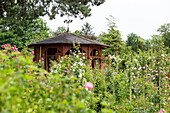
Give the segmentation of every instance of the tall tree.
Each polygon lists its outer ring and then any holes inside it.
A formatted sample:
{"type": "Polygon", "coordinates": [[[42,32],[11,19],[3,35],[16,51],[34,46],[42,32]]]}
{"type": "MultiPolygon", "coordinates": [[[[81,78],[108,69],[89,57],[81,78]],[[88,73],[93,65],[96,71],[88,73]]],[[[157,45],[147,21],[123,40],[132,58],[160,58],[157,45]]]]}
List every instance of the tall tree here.
{"type": "Polygon", "coordinates": [[[131,46],[133,51],[137,52],[138,49],[144,50],[145,46],[145,40],[136,34],[132,33],[130,33],[129,35],[128,33],[126,44],[127,46],[131,46]]]}
{"type": "Polygon", "coordinates": [[[0,45],[6,44],[9,43],[13,45],[17,45],[18,48],[21,49],[26,45],[30,44],[34,42],[39,41],[44,39],[49,38],[49,29],[46,24],[46,22],[45,22],[40,18],[36,18],[38,19],[35,19],[32,23],[27,26],[19,26],[14,29],[10,30],[7,30],[5,33],[1,28],[0,31],[0,45]]]}
{"type": "Polygon", "coordinates": [[[26,32],[30,31],[27,29],[31,28],[35,29],[33,28],[39,29],[36,24],[33,24],[37,19],[40,16],[49,15],[50,19],[54,19],[56,15],[64,16],[65,15],[73,16],[82,19],[91,15],[91,10],[90,5],[97,5],[97,6],[103,3],[104,3],[105,0],[75,0],[26,0],[4,0],[0,2],[0,38],[6,39],[4,40],[6,41],[1,41],[1,45],[7,42],[12,43],[16,45],[19,44],[20,46],[18,47],[22,47],[24,46],[26,41],[31,38],[26,36],[26,32]]]}
{"type": "Polygon", "coordinates": [[[170,23],[168,23],[163,25],[159,28],[157,29],[159,30],[157,30],[163,38],[163,41],[166,47],[167,45],[170,49],[170,23]]]}
{"type": "Polygon", "coordinates": [[[117,28],[114,17],[112,16],[111,15],[109,20],[109,18],[105,18],[108,20],[108,27],[109,25],[108,33],[104,32],[100,35],[99,36],[99,41],[111,46],[113,47],[106,49],[105,49],[104,53],[106,54],[104,55],[112,54],[110,55],[116,54],[117,51],[119,54],[120,54],[124,48],[124,43],[121,37],[120,31],[115,28],[117,28]]]}
{"type": "Polygon", "coordinates": [[[83,23],[82,29],[81,33],[82,31],[82,35],[93,35],[94,34],[92,30],[93,30],[93,29],[89,23],[87,21],[84,25],[83,23]]]}
{"type": "Polygon", "coordinates": [[[83,25],[81,30],[77,30],[74,32],[73,33],[73,34],[85,37],[86,38],[93,40],[96,40],[98,38],[95,36],[95,32],[94,34],[93,29],[91,25],[87,22],[84,24],[83,25]]]}

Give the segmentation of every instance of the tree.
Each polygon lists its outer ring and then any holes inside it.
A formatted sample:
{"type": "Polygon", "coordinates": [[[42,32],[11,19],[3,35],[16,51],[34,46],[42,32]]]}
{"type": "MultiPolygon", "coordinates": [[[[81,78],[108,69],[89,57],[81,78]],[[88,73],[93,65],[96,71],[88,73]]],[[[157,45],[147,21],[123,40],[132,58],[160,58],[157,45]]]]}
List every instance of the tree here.
{"type": "Polygon", "coordinates": [[[111,48],[105,49],[104,53],[106,54],[104,55],[112,54],[110,55],[117,54],[116,52],[121,53],[124,48],[124,43],[121,37],[120,31],[115,29],[117,28],[115,21],[115,20],[113,16],[110,16],[111,19],[107,18],[106,18],[108,21],[108,27],[109,25],[108,33],[103,32],[103,33],[99,35],[99,41],[104,43],[105,44],[112,46],[111,48]]]}
{"type": "Polygon", "coordinates": [[[83,23],[82,30],[81,32],[83,32],[80,34],[85,35],[94,35],[93,30],[92,32],[93,29],[89,23],[87,21],[84,25],[83,23]]]}
{"type": "Polygon", "coordinates": [[[63,27],[58,27],[56,31],[52,32],[52,35],[55,36],[60,34],[66,32],[66,28],[62,26],[63,27]]]}
{"type": "Polygon", "coordinates": [[[79,36],[83,36],[84,37],[92,40],[96,40],[98,38],[95,36],[95,32],[94,34],[92,30],[93,30],[93,29],[89,23],[87,22],[84,24],[83,25],[81,30],[77,30],[74,32],[72,33],[79,36]]]}
{"type": "MultiPolygon", "coordinates": [[[[46,22],[44,22],[41,18],[37,18],[37,19],[33,21],[30,25],[26,26],[19,26],[14,29],[10,30],[3,31],[5,30],[1,29],[0,32],[0,45],[6,44],[10,43],[9,44],[18,46],[19,50],[23,48],[24,48],[24,46],[32,43],[38,41],[48,38],[49,38],[49,29],[46,24],[46,22]]],[[[0,23],[2,22],[1,20],[0,23]]]]}
{"type": "Polygon", "coordinates": [[[12,24],[18,25],[18,24],[23,26],[24,25],[30,24],[32,21],[40,16],[48,15],[51,18],[49,19],[54,19],[57,14],[58,14],[61,16],[67,15],[76,17],[78,16],[82,19],[91,15],[91,10],[90,5],[97,5],[97,6],[105,2],[105,0],[82,0],[40,0],[2,0],[4,1],[0,2],[0,19],[3,19],[4,23],[3,25],[7,26],[9,27],[14,25],[12,24]]]}
{"type": "Polygon", "coordinates": [[[163,38],[164,45],[170,48],[170,23],[168,23],[163,25],[159,28],[157,29],[159,30],[157,30],[163,38]]]}
{"type": "Polygon", "coordinates": [[[129,33],[131,34],[128,34],[126,44],[127,46],[131,46],[133,51],[137,52],[138,49],[144,50],[145,46],[145,40],[139,36],[133,33],[129,33]]]}
{"type": "Polygon", "coordinates": [[[81,34],[83,33],[79,30],[77,30],[72,33],[79,36],[83,35],[81,34]]]}
{"type": "Polygon", "coordinates": [[[82,19],[91,15],[91,10],[90,5],[97,5],[97,6],[105,2],[103,1],[105,0],[89,0],[87,1],[81,0],[35,0],[3,0],[0,4],[0,38],[3,39],[0,43],[1,44],[9,43],[17,45],[19,48],[23,48],[30,39],[31,36],[34,40],[33,36],[27,35],[30,33],[34,33],[41,29],[36,27],[41,27],[36,24],[35,23],[40,16],[48,15],[53,20],[58,13],[61,16],[67,15],[81,18],[82,19]],[[35,32],[31,30],[36,30],[35,32]]]}

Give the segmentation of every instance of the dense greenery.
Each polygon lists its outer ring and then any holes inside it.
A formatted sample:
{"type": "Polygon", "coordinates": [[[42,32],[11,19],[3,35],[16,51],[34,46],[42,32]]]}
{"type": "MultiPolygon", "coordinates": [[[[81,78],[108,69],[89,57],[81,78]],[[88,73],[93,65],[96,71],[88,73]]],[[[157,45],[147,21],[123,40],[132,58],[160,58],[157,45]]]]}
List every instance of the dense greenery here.
{"type": "Polygon", "coordinates": [[[13,45],[17,45],[18,46],[20,50],[24,48],[24,46],[33,42],[41,40],[47,38],[49,38],[49,30],[45,23],[41,18],[40,20],[40,16],[43,16],[48,15],[50,19],[54,19],[56,15],[65,16],[65,15],[70,16],[78,17],[82,19],[91,15],[91,10],[90,5],[97,6],[104,3],[106,1],[104,0],[90,0],[86,1],[82,0],[53,0],[3,0],[0,4],[0,45],[9,43],[13,45]]]}
{"type": "Polygon", "coordinates": [[[169,92],[170,59],[164,50],[164,45],[160,42],[155,48],[155,53],[151,50],[143,52],[140,50],[138,55],[128,55],[123,59],[118,56],[117,57],[113,56],[106,57],[103,62],[103,69],[92,69],[85,56],[82,57],[82,53],[76,54],[73,52],[71,56],[66,56],[60,59],[59,62],[52,62],[51,70],[48,72],[42,69],[43,59],[37,65],[32,61],[34,53],[24,50],[19,53],[16,47],[17,46],[11,47],[10,44],[2,45],[2,51],[0,51],[1,56],[0,61],[1,76],[0,83],[0,112],[71,112],[101,112],[105,113],[108,112],[112,113],[113,111],[118,112],[157,112],[164,109],[166,112],[170,112],[170,101],[168,90],[169,92]],[[126,66],[123,68],[119,68],[123,65],[121,63],[124,59],[126,66]],[[94,85],[88,87],[86,86],[90,81],[94,85]]]}
{"type": "Polygon", "coordinates": [[[99,41],[111,46],[113,47],[104,50],[104,55],[110,55],[108,54],[112,55],[117,54],[116,52],[122,53],[124,51],[125,47],[125,45],[121,37],[120,31],[115,28],[117,28],[114,17],[112,16],[109,17],[111,18],[105,18],[108,20],[108,24],[109,28],[108,29],[108,33],[103,32],[103,33],[99,35],[99,41]]]}

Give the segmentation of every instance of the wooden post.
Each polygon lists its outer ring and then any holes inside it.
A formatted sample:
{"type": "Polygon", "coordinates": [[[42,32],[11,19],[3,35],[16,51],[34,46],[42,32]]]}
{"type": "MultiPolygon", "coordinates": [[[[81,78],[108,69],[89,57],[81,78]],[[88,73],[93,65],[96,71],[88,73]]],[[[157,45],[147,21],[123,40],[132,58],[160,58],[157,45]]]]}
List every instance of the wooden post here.
{"type": "Polygon", "coordinates": [[[158,77],[159,90],[159,109],[161,109],[161,88],[160,90],[161,86],[161,81],[160,68],[160,63],[159,65],[160,61],[160,46],[159,48],[158,61],[159,62],[158,65],[158,73],[159,79],[158,77]]]}
{"type": "MultiPolygon", "coordinates": [[[[131,72],[128,74],[130,74],[129,77],[130,81],[129,79],[129,89],[130,91],[129,96],[130,102],[132,97],[131,96],[131,72]]],[[[131,53],[129,56],[129,61],[131,64],[131,53]]]]}
{"type": "Polygon", "coordinates": [[[41,51],[42,47],[40,45],[40,55],[38,61],[41,59],[41,55],[42,49],[41,51]]]}

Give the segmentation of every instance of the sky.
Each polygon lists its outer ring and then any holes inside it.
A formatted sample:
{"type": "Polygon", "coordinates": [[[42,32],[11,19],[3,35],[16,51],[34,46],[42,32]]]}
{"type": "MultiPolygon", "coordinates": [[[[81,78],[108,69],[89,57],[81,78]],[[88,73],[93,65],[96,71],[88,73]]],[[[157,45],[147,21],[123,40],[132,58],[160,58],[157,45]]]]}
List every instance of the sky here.
{"type": "MultiPolygon", "coordinates": [[[[103,4],[99,6],[94,6],[92,7],[91,16],[81,20],[78,18],[74,19],[76,18],[71,17],[70,19],[74,20],[73,21],[70,25],[69,29],[72,33],[76,30],[81,30],[81,25],[82,27],[84,23],[88,22],[93,28],[93,30],[96,36],[97,36],[103,32],[107,32],[108,27],[106,18],[109,18],[109,15],[112,15],[115,19],[115,21],[117,28],[120,32],[123,40],[127,40],[127,35],[133,32],[134,33],[141,37],[145,39],[147,39],[151,38],[151,35],[158,34],[157,29],[162,25],[166,23],[170,23],[170,0],[105,0],[107,1],[103,4]]],[[[47,25],[51,30],[55,31],[59,27],[63,26],[67,28],[67,23],[66,25],[63,21],[67,19],[67,16],[61,17],[57,14],[56,19],[52,20],[49,20],[48,16],[42,17],[47,23],[47,25]]]]}

